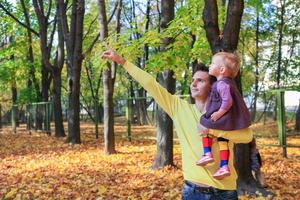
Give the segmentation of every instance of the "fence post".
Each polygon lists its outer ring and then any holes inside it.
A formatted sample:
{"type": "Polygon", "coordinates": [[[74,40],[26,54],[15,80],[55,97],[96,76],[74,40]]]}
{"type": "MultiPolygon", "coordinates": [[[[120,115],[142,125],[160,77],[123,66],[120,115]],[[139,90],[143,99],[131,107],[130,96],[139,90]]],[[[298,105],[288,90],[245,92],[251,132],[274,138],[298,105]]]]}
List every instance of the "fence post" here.
{"type": "Polygon", "coordinates": [[[33,111],[34,115],[34,129],[36,132],[38,128],[37,125],[38,121],[37,123],[38,119],[37,121],[38,115],[37,117],[38,108],[37,104],[33,104],[34,112],[33,111]]]}
{"type": "Polygon", "coordinates": [[[11,117],[12,129],[15,134],[16,132],[16,105],[12,105],[11,113],[11,117]]]}
{"type": "Polygon", "coordinates": [[[99,104],[98,97],[96,97],[96,100],[94,102],[95,106],[94,104],[95,114],[95,129],[96,139],[100,138],[99,137],[99,127],[98,129],[99,125],[99,104]]]}
{"type": "Polygon", "coordinates": [[[285,116],[285,110],[284,95],[284,91],[282,90],[278,90],[277,93],[277,117],[278,129],[280,145],[282,146],[283,150],[283,157],[285,158],[287,157],[286,146],[286,130],[285,125],[286,121],[285,116]]]}
{"type": "Polygon", "coordinates": [[[45,130],[48,135],[51,135],[50,124],[50,103],[52,102],[45,102],[45,130]]]}
{"type": "Polygon", "coordinates": [[[126,107],[126,117],[127,133],[127,137],[130,142],[131,142],[131,111],[130,104],[130,100],[128,97],[126,107]]]}
{"type": "Polygon", "coordinates": [[[31,108],[31,104],[26,104],[26,119],[27,129],[29,132],[29,134],[31,134],[32,122],[31,114],[30,110],[31,108]]]}

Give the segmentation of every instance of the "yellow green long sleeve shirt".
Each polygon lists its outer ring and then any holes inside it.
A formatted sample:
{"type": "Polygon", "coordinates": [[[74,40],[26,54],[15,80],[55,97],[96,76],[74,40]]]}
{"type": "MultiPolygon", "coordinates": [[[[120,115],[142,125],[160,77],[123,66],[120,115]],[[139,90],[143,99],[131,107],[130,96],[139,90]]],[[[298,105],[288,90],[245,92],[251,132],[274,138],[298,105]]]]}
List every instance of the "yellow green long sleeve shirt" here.
{"type": "Polygon", "coordinates": [[[227,190],[236,190],[236,184],[237,174],[233,165],[234,154],[233,149],[234,143],[249,143],[252,139],[253,135],[252,130],[248,128],[236,131],[221,131],[212,130],[210,133],[217,137],[221,137],[229,139],[229,147],[230,153],[229,166],[232,174],[222,180],[218,180],[212,177],[214,173],[219,167],[220,158],[219,157],[219,149],[215,137],[212,148],[212,152],[215,160],[214,164],[203,167],[196,165],[196,161],[203,155],[203,150],[201,137],[198,133],[197,129],[197,125],[202,114],[196,107],[195,104],[191,104],[175,95],[171,94],[156,81],[151,75],[137,67],[133,64],[127,61],[125,62],[124,68],[155,100],[166,113],[170,116],[173,121],[180,144],[182,157],[183,178],[190,181],[207,185],[217,188],[227,190]]]}

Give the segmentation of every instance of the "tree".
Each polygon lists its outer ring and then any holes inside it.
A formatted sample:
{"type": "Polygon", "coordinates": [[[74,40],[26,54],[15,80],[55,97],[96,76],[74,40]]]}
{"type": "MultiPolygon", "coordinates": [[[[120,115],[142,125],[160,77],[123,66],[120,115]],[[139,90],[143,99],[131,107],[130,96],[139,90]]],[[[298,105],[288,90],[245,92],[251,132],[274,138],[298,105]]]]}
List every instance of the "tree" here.
{"type": "MultiPolygon", "coordinates": [[[[157,150],[155,159],[153,163],[152,168],[157,169],[163,167],[167,165],[174,165],[173,162],[173,123],[171,119],[166,112],[165,112],[159,107],[157,111],[157,150]]],[[[174,18],[174,0],[162,0],[161,3],[162,14],[160,26],[162,32],[167,28],[169,24],[174,18]]],[[[171,70],[167,70],[158,75],[158,80],[160,84],[168,90],[171,94],[175,94],[175,84],[176,82],[174,78],[174,72],[171,70]]],[[[168,45],[172,43],[173,39],[168,37],[163,39],[161,47],[161,51],[168,51],[168,45]]]]}
{"type": "Polygon", "coordinates": [[[32,34],[33,34],[30,21],[28,9],[24,1],[25,0],[21,0],[20,2],[24,14],[26,26],[27,31],[29,48],[28,50],[28,54],[29,70],[30,77],[27,84],[29,89],[33,88],[32,87],[32,83],[33,83],[36,95],[39,99],[40,94],[39,90],[39,85],[35,75],[34,59],[33,48],[33,38],[32,34]]]}
{"type": "MultiPolygon", "coordinates": [[[[216,0],[205,0],[205,6],[202,15],[207,38],[211,47],[212,55],[220,51],[233,52],[237,49],[238,42],[242,16],[244,7],[244,0],[229,0],[227,10],[227,14],[225,23],[222,32],[221,32],[219,28],[218,17],[218,8],[216,0]]],[[[249,192],[254,194],[258,190],[265,193],[265,191],[261,188],[259,184],[254,178],[251,172],[250,155],[250,150],[248,144],[235,144],[235,166],[237,170],[238,174],[238,181],[237,179],[239,193],[249,192]]],[[[240,80],[237,80],[238,84],[241,88],[240,80]]]]}
{"type": "MultiPolygon", "coordinates": [[[[106,68],[103,71],[102,78],[103,76],[104,98],[104,140],[105,146],[104,148],[105,154],[112,154],[116,153],[115,149],[114,132],[114,126],[113,97],[114,85],[115,75],[114,73],[116,69],[111,64],[107,62],[106,68]]],[[[108,24],[106,14],[105,0],[98,0],[99,13],[100,33],[100,40],[103,41],[108,37],[108,24]]]]}
{"type": "Polygon", "coordinates": [[[62,26],[63,36],[65,41],[67,53],[67,62],[68,84],[69,105],[68,114],[68,133],[67,142],[74,144],[77,144],[81,142],[80,137],[80,120],[79,116],[80,108],[80,103],[79,99],[80,93],[80,76],[83,56],[82,53],[83,26],[84,15],[85,11],[85,0],[76,0],[72,1],[72,6],[70,26],[68,23],[67,8],[67,2],[63,0],[57,0],[58,9],[60,17],[60,22],[62,26]]]}
{"type": "MultiPolygon", "coordinates": [[[[60,36],[62,31],[58,30],[59,35],[58,40],[59,45],[58,50],[62,47],[62,51],[60,51],[60,55],[56,57],[54,65],[50,61],[51,59],[53,43],[56,26],[57,21],[55,17],[52,23],[50,22],[51,18],[52,10],[52,1],[45,2],[41,1],[33,0],[33,5],[36,14],[39,27],[38,33],[31,28],[31,22],[30,15],[28,7],[30,7],[30,2],[26,2],[23,0],[20,1],[25,21],[25,23],[20,22],[13,14],[2,5],[1,4],[1,8],[13,19],[20,25],[26,28],[28,39],[28,61],[30,78],[28,80],[27,84],[30,91],[32,87],[32,82],[34,85],[36,96],[36,101],[48,101],[49,91],[50,86],[52,78],[54,78],[53,91],[54,110],[55,124],[55,136],[60,137],[65,135],[63,127],[62,115],[61,102],[61,70],[63,66],[64,60],[64,54],[63,43],[60,36]],[[42,56],[42,63],[41,67],[42,75],[42,92],[39,91],[39,85],[36,78],[35,73],[34,61],[33,44],[33,38],[32,34],[37,35],[40,42],[40,48],[42,56]],[[52,31],[48,30],[52,27],[52,31]]],[[[38,121],[37,125],[41,128],[42,124],[42,120],[43,114],[39,106],[38,110],[38,121]]]]}
{"type": "MultiPolygon", "coordinates": [[[[45,5],[43,1],[33,0],[33,3],[37,17],[39,25],[40,46],[42,58],[42,74],[46,74],[43,78],[46,78],[46,80],[42,79],[42,85],[46,84],[46,85],[50,84],[47,82],[50,82],[46,75],[48,71],[52,72],[53,82],[53,101],[54,107],[55,129],[55,137],[64,137],[65,134],[63,126],[62,111],[61,100],[61,71],[63,67],[64,61],[64,38],[62,30],[61,21],[61,12],[57,10],[57,16],[54,17],[54,23],[52,27],[52,30],[49,37],[48,34],[50,27],[50,18],[52,10],[52,1],[50,1],[45,5]],[[58,22],[58,46],[56,54],[55,64],[51,64],[51,52],[53,45],[54,36],[57,24],[58,22]],[[48,10],[46,12],[45,7],[48,6],[48,10]]],[[[42,94],[44,101],[48,101],[47,96],[45,93],[49,93],[45,91],[42,94]]],[[[48,90],[48,86],[47,85],[45,90],[48,90]]]]}

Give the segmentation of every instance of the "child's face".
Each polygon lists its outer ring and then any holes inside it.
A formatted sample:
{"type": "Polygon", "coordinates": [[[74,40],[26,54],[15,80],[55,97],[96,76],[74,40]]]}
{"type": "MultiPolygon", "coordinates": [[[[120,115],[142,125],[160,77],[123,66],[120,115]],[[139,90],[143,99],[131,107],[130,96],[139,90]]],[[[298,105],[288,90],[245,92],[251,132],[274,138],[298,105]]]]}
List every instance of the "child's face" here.
{"type": "Polygon", "coordinates": [[[212,59],[212,61],[209,68],[209,74],[213,76],[218,77],[220,75],[221,69],[221,58],[218,56],[214,56],[212,59]]]}

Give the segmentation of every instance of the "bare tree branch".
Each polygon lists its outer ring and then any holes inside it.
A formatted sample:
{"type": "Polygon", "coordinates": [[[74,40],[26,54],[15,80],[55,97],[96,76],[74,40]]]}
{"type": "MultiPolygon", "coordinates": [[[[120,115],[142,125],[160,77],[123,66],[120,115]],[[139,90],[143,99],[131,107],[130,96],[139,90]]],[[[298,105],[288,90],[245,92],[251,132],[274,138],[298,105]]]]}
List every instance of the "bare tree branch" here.
{"type": "Polygon", "coordinates": [[[19,24],[29,30],[37,36],[39,37],[39,33],[34,30],[33,29],[22,22],[15,16],[5,8],[5,7],[1,2],[0,4],[0,8],[9,16],[19,24]]]}
{"type": "Polygon", "coordinates": [[[52,0],[49,0],[48,10],[46,16],[47,22],[51,13],[52,4],[52,0]]]}
{"type": "Polygon", "coordinates": [[[109,18],[107,23],[109,24],[113,17],[115,12],[116,12],[116,10],[118,6],[118,0],[115,4],[114,9],[111,15],[110,14],[110,18],[109,18]]]}
{"type": "Polygon", "coordinates": [[[99,16],[98,13],[97,15],[92,21],[89,26],[87,31],[83,38],[84,41],[85,39],[90,32],[91,29],[93,24],[96,22],[99,16]]]}
{"type": "Polygon", "coordinates": [[[97,42],[99,40],[100,34],[99,32],[91,44],[85,52],[83,53],[82,58],[83,59],[91,52],[94,46],[97,42]]]}

